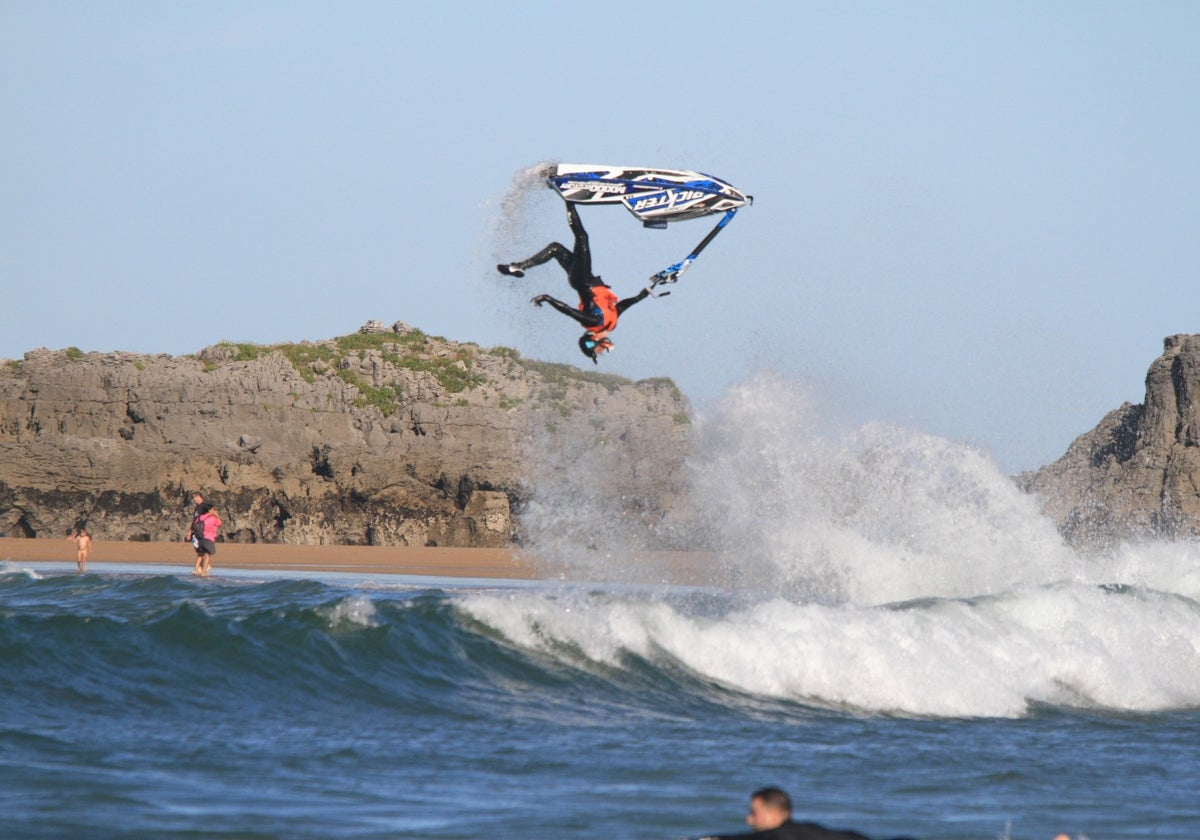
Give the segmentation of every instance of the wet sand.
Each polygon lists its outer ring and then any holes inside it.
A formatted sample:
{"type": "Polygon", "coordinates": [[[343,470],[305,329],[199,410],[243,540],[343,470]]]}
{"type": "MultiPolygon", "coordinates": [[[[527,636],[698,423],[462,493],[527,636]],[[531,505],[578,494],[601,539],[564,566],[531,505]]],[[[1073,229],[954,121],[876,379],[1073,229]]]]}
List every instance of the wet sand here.
{"type": "MultiPolygon", "coordinates": [[[[270,570],[280,572],[333,572],[475,578],[532,579],[537,577],[531,558],[507,549],[347,546],[328,545],[306,546],[226,543],[221,542],[213,559],[213,574],[219,575],[221,569],[270,570]]],[[[103,572],[106,563],[172,566],[189,573],[196,557],[190,543],[105,541],[94,540],[88,564],[88,572],[103,572]]],[[[0,538],[0,561],[29,562],[76,562],[75,542],[65,539],[0,538]]]]}
{"type": "MultiPolygon", "coordinates": [[[[422,577],[515,580],[561,580],[574,577],[570,570],[516,549],[250,544],[218,542],[211,573],[218,577],[222,570],[264,570],[285,576],[289,573],[345,573],[361,575],[401,575],[422,577]]],[[[633,584],[730,585],[729,571],[716,564],[713,555],[704,552],[648,551],[624,555],[619,563],[609,564],[610,559],[600,554],[577,573],[589,580],[633,584]]],[[[107,564],[163,566],[163,573],[191,574],[196,554],[189,542],[137,542],[94,540],[86,571],[103,574],[107,564]]],[[[64,538],[29,539],[0,537],[0,562],[67,563],[74,567],[76,552],[74,541],[64,538]]]]}

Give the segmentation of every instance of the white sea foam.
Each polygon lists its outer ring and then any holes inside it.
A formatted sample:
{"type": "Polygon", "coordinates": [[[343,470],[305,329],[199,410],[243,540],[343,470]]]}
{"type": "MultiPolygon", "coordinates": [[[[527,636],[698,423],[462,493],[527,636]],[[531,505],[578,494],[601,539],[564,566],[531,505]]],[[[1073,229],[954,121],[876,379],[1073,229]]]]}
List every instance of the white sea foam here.
{"type": "MultiPolygon", "coordinates": [[[[669,659],[736,691],[882,713],[948,716],[1017,716],[1036,703],[1141,712],[1200,706],[1200,546],[1184,544],[1131,545],[1105,558],[1084,557],[1069,549],[1029,497],[977,450],[922,433],[872,424],[834,441],[814,434],[805,397],[774,377],[760,376],[735,388],[698,426],[692,500],[709,525],[705,538],[732,579],[728,612],[716,618],[649,596],[554,596],[536,593],[466,598],[468,612],[520,646],[619,667],[625,654],[669,659]]],[[[552,520],[556,501],[552,493],[538,499],[546,520],[552,520]]],[[[581,515],[573,498],[562,501],[568,521],[581,515]]],[[[570,550],[548,542],[543,547],[570,563],[570,550]]]]}
{"type": "Polygon", "coordinates": [[[1148,712],[1200,706],[1200,606],[1188,599],[1145,590],[1109,589],[1077,583],[1061,583],[977,600],[932,600],[900,608],[795,603],[776,598],[715,617],[689,614],[686,609],[649,599],[586,596],[549,598],[531,592],[467,597],[462,608],[522,648],[618,668],[625,654],[681,664],[698,676],[748,694],[875,713],[944,716],[1021,716],[1034,703],[1095,709],[1148,712]]]}
{"type": "Polygon", "coordinates": [[[0,561],[0,575],[14,575],[21,574],[33,580],[41,580],[42,576],[32,569],[22,567],[10,560],[7,559],[0,561]]]}
{"type": "Polygon", "coordinates": [[[1038,513],[1034,499],[1023,493],[979,451],[929,435],[872,423],[837,441],[820,438],[810,430],[810,410],[802,396],[773,376],[760,376],[732,390],[699,429],[702,457],[694,463],[697,505],[722,525],[714,546],[755,585],[789,595],[832,602],[881,603],[924,597],[952,597],[1004,592],[1014,587],[1076,577],[1081,572],[1081,560],[1063,544],[1053,525],[1038,513]]]}
{"type": "Polygon", "coordinates": [[[333,630],[352,629],[375,626],[376,622],[377,610],[370,598],[360,595],[345,597],[332,606],[319,609],[333,630]]]}

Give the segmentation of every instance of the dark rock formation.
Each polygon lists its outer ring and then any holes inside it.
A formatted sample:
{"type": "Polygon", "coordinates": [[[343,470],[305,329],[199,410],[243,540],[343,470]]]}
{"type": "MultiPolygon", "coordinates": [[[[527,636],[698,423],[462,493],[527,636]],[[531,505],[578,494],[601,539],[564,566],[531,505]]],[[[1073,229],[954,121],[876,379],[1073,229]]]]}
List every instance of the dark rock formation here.
{"type": "Polygon", "coordinates": [[[1040,496],[1045,513],[1057,521],[1064,536],[1074,544],[1088,548],[1105,548],[1124,540],[1144,538],[1180,539],[1200,536],[1200,336],[1177,335],[1164,339],[1164,354],[1149,367],[1144,404],[1126,404],[1108,414],[1095,429],[1077,438],[1060,460],[1020,478],[1024,487],[1040,496]]]}
{"type": "Polygon", "coordinates": [[[568,447],[586,451],[617,437],[623,444],[606,453],[604,480],[635,515],[662,510],[672,499],[688,442],[687,405],[667,379],[641,382],[526,360],[504,347],[490,350],[427,336],[399,322],[390,328],[370,321],[360,333],[326,341],[274,346],[220,344],[188,357],[36,350],[0,365],[0,534],[60,537],[81,524],[103,539],[179,540],[186,531],[191,491],[200,490],[221,511],[227,541],[308,544],[508,546],[519,531],[518,511],[534,477],[555,460],[541,455],[568,447]]]}

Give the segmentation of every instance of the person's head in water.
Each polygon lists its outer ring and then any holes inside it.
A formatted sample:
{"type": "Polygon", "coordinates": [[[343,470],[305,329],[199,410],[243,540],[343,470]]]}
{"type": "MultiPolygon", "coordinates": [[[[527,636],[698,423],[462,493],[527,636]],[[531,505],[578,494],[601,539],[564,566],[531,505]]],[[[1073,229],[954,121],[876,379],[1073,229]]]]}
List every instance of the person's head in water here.
{"type": "Polygon", "coordinates": [[[613,343],[606,338],[597,339],[591,332],[585,332],[580,338],[578,342],[581,352],[595,363],[598,364],[598,356],[602,353],[610,351],[613,347],[613,343]]]}
{"type": "Polygon", "coordinates": [[[789,796],[779,788],[768,787],[756,791],[752,794],[748,813],[746,819],[747,824],[755,831],[767,831],[777,828],[790,818],[792,811],[792,804],[789,796]]]}

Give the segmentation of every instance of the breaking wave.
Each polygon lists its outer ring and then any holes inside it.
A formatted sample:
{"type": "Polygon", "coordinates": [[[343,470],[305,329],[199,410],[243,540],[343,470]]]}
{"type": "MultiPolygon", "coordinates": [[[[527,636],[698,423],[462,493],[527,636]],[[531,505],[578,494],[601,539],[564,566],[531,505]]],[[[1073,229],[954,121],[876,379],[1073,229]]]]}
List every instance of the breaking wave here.
{"type": "MultiPolygon", "coordinates": [[[[839,439],[822,438],[813,431],[812,409],[801,392],[774,376],[761,375],[734,388],[697,426],[698,445],[690,466],[694,542],[707,552],[692,563],[705,563],[711,590],[679,601],[660,592],[584,594],[551,598],[536,592],[467,597],[462,609],[520,648],[617,669],[634,660],[693,675],[700,683],[742,695],[866,713],[944,716],[1021,716],[1042,705],[1128,712],[1152,712],[1200,706],[1200,550],[1189,544],[1130,545],[1110,557],[1084,557],[1066,545],[1035,503],[977,449],[921,433],[873,423],[839,439]]],[[[579,495],[560,486],[537,500],[540,520],[568,522],[578,533],[599,534],[614,515],[593,495],[595,523],[580,523],[579,495]]],[[[585,561],[547,524],[543,546],[583,580],[596,578],[595,558],[585,561]]],[[[640,557],[625,548],[604,555],[607,580],[638,579],[640,557]]]]}

